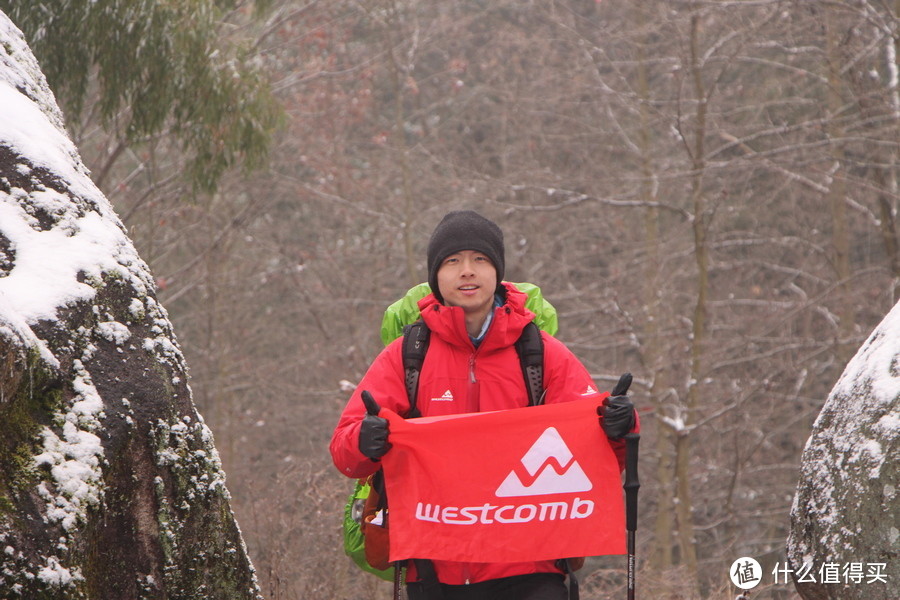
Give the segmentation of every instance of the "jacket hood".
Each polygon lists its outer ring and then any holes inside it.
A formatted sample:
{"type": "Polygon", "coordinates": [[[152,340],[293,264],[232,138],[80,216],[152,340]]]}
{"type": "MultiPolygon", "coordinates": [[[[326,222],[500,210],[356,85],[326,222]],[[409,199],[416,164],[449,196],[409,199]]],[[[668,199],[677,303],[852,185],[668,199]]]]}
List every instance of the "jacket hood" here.
{"type": "MultiPolygon", "coordinates": [[[[508,347],[518,341],[524,327],[535,318],[535,314],[525,306],[527,295],[510,282],[503,282],[502,287],[506,297],[503,306],[493,308],[494,318],[486,335],[479,348],[481,352],[496,348],[508,347]]],[[[432,292],[418,302],[418,307],[425,322],[431,331],[453,345],[471,347],[472,343],[465,326],[465,316],[462,308],[442,305],[432,292]]]]}
{"type": "MultiPolygon", "coordinates": [[[[432,292],[429,285],[426,281],[409,289],[404,296],[392,303],[385,311],[382,319],[381,330],[382,343],[386,346],[403,335],[403,327],[421,318],[418,302],[432,292]]],[[[526,294],[525,307],[536,315],[534,321],[538,328],[552,335],[556,335],[558,328],[558,322],[556,310],[548,300],[543,297],[541,288],[531,283],[520,282],[512,284],[520,291],[526,294]]]]}

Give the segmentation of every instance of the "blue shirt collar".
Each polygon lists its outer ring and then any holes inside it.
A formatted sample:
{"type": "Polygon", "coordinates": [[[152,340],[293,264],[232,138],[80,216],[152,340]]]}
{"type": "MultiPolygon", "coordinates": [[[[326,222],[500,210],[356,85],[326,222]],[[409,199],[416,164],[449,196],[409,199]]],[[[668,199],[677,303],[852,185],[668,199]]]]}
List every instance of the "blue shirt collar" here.
{"type": "MultiPolygon", "coordinates": [[[[474,346],[477,348],[483,340],[492,322],[494,314],[492,309],[488,314],[488,315],[478,336],[476,337],[469,336],[474,346]]],[[[493,306],[495,308],[499,307],[503,305],[503,300],[500,294],[495,294],[493,306]]]]}

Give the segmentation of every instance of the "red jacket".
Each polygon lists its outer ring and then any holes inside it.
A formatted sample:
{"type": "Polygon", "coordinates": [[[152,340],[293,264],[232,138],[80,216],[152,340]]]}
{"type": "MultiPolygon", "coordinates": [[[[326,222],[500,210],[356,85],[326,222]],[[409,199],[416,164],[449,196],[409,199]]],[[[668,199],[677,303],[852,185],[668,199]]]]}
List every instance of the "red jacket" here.
{"type": "MultiPolygon", "coordinates": [[[[510,284],[505,284],[508,298],[503,306],[494,308],[493,321],[479,346],[475,348],[467,333],[462,308],[442,306],[432,294],[418,302],[422,316],[432,333],[429,348],[420,374],[417,405],[423,417],[527,407],[528,394],[515,345],[524,327],[535,315],[525,307],[526,295],[510,284]]],[[[344,409],[332,438],[330,448],[334,464],[346,476],[356,478],[368,476],[379,468],[379,464],[362,455],[358,448],[359,428],[366,411],[360,397],[362,390],[369,390],[380,405],[402,415],[409,410],[402,359],[402,339],[397,339],[382,351],[372,364],[344,409]]],[[[601,402],[608,394],[600,393],[586,369],[563,344],[545,332],[541,332],[544,343],[544,369],[545,403],[563,402],[594,396],[601,402]]],[[[528,563],[464,563],[434,561],[439,581],[449,584],[462,584],[515,575],[542,572],[561,572],[552,561],[528,563]]],[[[624,463],[624,442],[612,442],[621,467],[624,463]]],[[[598,423],[598,436],[603,434],[598,423]]]]}

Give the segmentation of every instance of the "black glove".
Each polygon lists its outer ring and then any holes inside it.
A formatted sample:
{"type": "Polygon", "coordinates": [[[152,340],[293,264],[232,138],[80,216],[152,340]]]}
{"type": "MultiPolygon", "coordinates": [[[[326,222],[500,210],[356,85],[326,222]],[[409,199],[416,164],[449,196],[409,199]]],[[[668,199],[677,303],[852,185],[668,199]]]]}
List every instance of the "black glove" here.
{"type": "Polygon", "coordinates": [[[619,380],[612,393],[603,406],[598,407],[597,411],[600,418],[600,425],[609,439],[621,439],[632,430],[635,424],[635,414],[634,405],[626,394],[633,378],[630,373],[624,373],[619,380]]]}
{"type": "Polygon", "coordinates": [[[369,391],[362,391],[362,399],[368,411],[362,422],[359,437],[359,448],[361,453],[374,461],[378,460],[390,449],[391,445],[387,440],[389,432],[389,424],[388,420],[377,416],[381,410],[369,391]]]}
{"type": "Polygon", "coordinates": [[[609,398],[606,404],[597,411],[601,413],[601,425],[608,438],[613,439],[618,439],[622,438],[633,429],[635,423],[634,410],[634,406],[628,396],[617,396],[609,398]]]}

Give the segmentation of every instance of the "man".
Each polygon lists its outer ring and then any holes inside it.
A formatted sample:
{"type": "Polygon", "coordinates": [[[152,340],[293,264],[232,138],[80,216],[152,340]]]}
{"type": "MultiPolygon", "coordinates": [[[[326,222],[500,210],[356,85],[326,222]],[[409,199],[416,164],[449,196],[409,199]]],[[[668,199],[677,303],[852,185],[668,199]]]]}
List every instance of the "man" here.
{"type": "MultiPolygon", "coordinates": [[[[422,318],[431,331],[431,340],[419,378],[417,406],[423,417],[518,408],[528,406],[528,392],[514,344],[535,314],[525,308],[525,295],[512,284],[502,282],[505,260],[502,230],[494,223],[472,211],[449,212],[434,230],[427,249],[428,280],[433,293],[418,302],[422,318]]],[[[367,389],[380,405],[404,416],[409,410],[400,340],[396,340],[376,358],[349,401],[334,432],[330,448],[335,465],[345,475],[356,478],[368,476],[379,468],[379,460],[390,448],[388,420],[367,414],[360,393],[367,389]]],[[[524,563],[467,563],[434,560],[433,565],[444,600],[565,600],[564,573],[555,560],[524,563]]],[[[600,394],[586,369],[562,343],[543,331],[545,403],[565,402],[600,394]]],[[[626,395],[609,399],[600,420],[622,467],[624,456],[623,436],[637,426],[634,408],[626,395]]],[[[409,600],[422,600],[428,597],[413,565],[408,575],[409,600]]]]}

